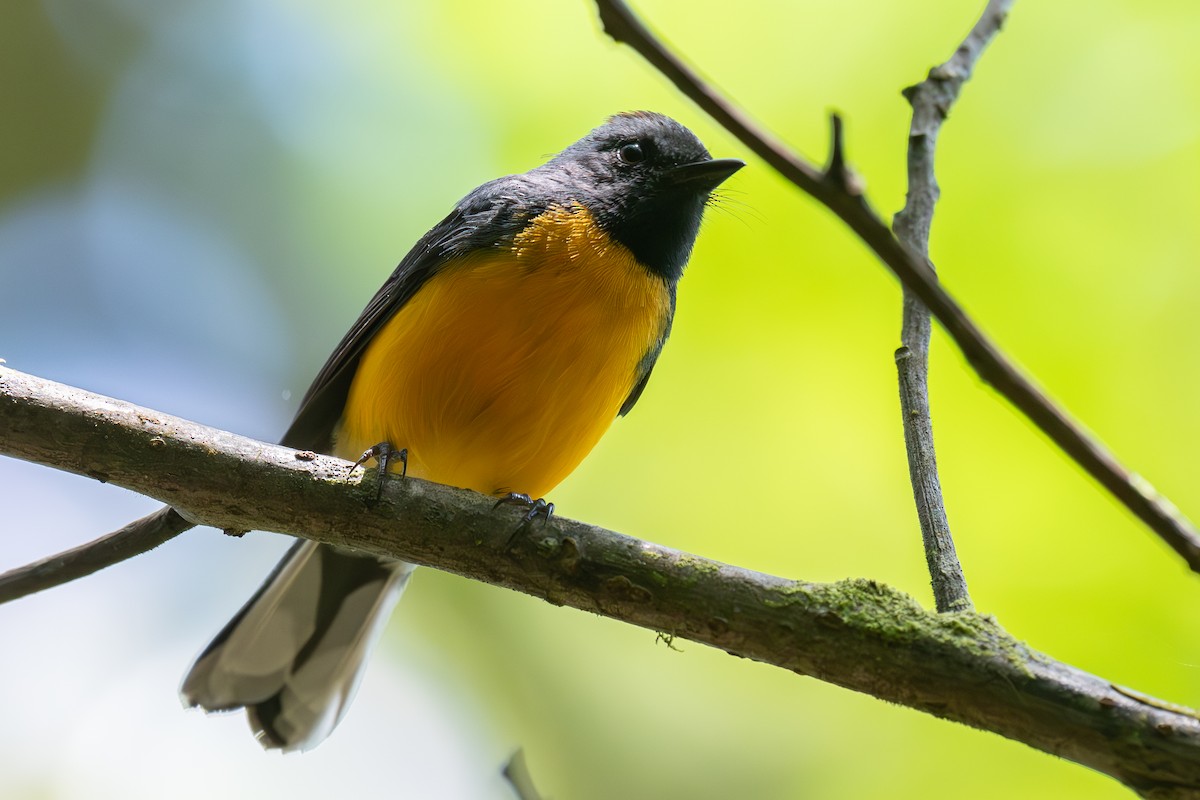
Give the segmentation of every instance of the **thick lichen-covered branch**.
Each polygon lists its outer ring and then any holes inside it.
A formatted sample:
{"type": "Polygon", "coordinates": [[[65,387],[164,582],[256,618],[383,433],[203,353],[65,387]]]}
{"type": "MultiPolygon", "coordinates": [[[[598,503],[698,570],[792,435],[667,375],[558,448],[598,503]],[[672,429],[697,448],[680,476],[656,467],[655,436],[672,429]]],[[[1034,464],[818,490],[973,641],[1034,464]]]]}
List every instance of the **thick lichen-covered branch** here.
{"type": "Polygon", "coordinates": [[[427,565],[707,645],[997,733],[1105,772],[1149,797],[1200,798],[1200,721],[1193,712],[1125,690],[1030,650],[989,618],[974,614],[936,615],[901,593],[866,579],[823,584],[780,578],[712,561],[583,523],[560,518],[513,533],[520,509],[493,511],[491,497],[413,479],[389,479],[378,502],[374,472],[351,474],[348,462],[251,440],[0,367],[0,453],[102,480],[151,496],[173,506],[186,520],[234,531],[262,528],[427,565]]]}

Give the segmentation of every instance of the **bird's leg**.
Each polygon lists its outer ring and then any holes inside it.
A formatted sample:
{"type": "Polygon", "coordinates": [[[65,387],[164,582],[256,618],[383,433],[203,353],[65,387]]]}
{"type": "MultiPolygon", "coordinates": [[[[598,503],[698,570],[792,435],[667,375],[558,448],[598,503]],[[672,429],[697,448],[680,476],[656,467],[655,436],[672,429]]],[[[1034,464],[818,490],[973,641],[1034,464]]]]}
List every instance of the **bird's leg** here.
{"type": "Polygon", "coordinates": [[[408,461],[408,452],[407,448],[396,449],[389,443],[385,441],[377,444],[366,450],[362,455],[350,468],[351,474],[356,469],[372,459],[376,460],[378,467],[378,483],[376,495],[376,502],[381,498],[383,486],[389,467],[393,460],[398,459],[402,465],[401,474],[402,478],[406,476],[408,461]]]}
{"type": "Polygon", "coordinates": [[[502,505],[513,505],[525,507],[527,510],[518,529],[522,528],[539,516],[543,517],[543,524],[549,520],[554,512],[555,504],[547,502],[544,498],[532,499],[528,494],[511,492],[497,500],[493,508],[498,508],[502,505]]]}

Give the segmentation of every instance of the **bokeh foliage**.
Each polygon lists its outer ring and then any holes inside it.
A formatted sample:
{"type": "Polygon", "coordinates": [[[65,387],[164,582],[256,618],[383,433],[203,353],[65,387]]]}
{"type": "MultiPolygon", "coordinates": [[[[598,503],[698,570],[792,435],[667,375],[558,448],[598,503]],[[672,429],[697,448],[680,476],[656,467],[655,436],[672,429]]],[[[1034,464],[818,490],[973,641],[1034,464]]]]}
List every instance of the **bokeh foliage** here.
{"type": "MultiPolygon", "coordinates": [[[[346,326],[408,246],[476,183],[533,166],[615,111],[647,107],[677,116],[722,157],[746,154],[630,52],[604,39],[588,3],[517,0],[508,3],[275,0],[9,0],[0,14],[0,355],[13,366],[270,440],[283,430],[296,398],[346,326]]],[[[439,573],[421,572],[401,608],[359,704],[330,742],[298,763],[260,756],[236,724],[220,731],[235,762],[122,712],[137,692],[168,697],[187,660],[251,589],[271,554],[245,565],[239,544],[210,535],[144,566],[125,565],[56,594],[0,609],[0,631],[26,659],[0,669],[0,702],[24,756],[0,771],[3,797],[191,796],[196,763],[225,778],[233,798],[336,758],[324,776],[362,797],[397,797],[399,776],[442,791],[411,796],[473,796],[449,771],[492,772],[511,746],[523,746],[540,787],[555,798],[1127,797],[1115,782],[1019,745],[691,644],[657,645],[653,634],[439,573]],[[408,696],[377,689],[399,669],[445,703],[443,728],[414,732],[408,696]],[[146,659],[156,667],[93,710],[36,698],[95,684],[100,662],[110,685],[146,659]],[[465,767],[422,759],[405,744],[426,737],[468,742],[465,767]],[[51,625],[57,642],[99,625],[109,651],[42,645],[51,625]],[[78,611],[112,593],[120,620],[78,611]]],[[[1074,414],[1194,518],[1200,517],[1194,453],[1200,439],[1197,301],[1200,296],[1200,5],[1182,0],[1019,2],[943,130],[938,166],[942,195],[931,250],[946,285],[992,336],[1074,414]]],[[[553,495],[561,513],[750,568],[814,581],[869,575],[930,601],[903,455],[892,357],[899,329],[900,293],[893,280],[831,216],[752,159],[708,218],[682,289],[675,333],[640,404],[553,495]]],[[[1115,681],[1179,702],[1200,705],[1199,585],[1173,555],[978,380],[940,333],[935,333],[931,401],[951,522],[977,606],[1040,650],[1115,681]]],[[[908,109],[898,90],[947,57],[974,21],[982,2],[863,0],[726,4],[701,0],[648,0],[638,5],[652,25],[765,124],[816,161],[824,160],[829,110],[845,115],[849,156],[883,213],[902,207],[908,109]]],[[[3,464],[5,509],[0,554],[7,567],[121,523],[128,505],[90,522],[108,493],[23,465],[3,464]],[[50,518],[57,535],[16,537],[50,518]]],[[[174,711],[187,731],[215,723],[174,711]]]]}

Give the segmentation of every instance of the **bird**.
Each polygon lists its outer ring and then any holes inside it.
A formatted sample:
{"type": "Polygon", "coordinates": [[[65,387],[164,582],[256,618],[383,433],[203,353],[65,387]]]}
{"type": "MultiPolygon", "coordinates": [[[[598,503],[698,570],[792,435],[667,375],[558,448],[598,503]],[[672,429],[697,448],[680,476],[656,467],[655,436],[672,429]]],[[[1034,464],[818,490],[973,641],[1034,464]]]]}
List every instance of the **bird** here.
{"type": "MultiPolygon", "coordinates": [[[[583,460],[616,418],[627,414],[640,399],[672,327],[678,286],[715,188],[745,165],[738,159],[714,159],[692,131],[664,114],[638,111],[616,114],[540,166],[485,183],[469,193],[407,253],[344,336],[303,397],[281,444],[342,457],[359,465],[376,458],[381,481],[397,473],[478,491],[530,509],[525,520],[554,511],[543,498],[583,460]]],[[[245,710],[254,734],[265,749],[308,751],[326,738],[347,712],[371,651],[415,568],[410,564],[300,539],[293,545],[257,591],[195,660],[180,686],[184,705],[211,711],[245,710]]]]}

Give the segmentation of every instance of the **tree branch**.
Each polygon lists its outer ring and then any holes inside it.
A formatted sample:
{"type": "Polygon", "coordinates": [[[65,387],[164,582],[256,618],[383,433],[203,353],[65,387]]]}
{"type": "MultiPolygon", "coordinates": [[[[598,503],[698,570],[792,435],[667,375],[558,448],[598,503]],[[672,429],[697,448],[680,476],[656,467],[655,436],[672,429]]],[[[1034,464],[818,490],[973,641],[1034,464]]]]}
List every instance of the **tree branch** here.
{"type": "Polygon", "coordinates": [[[527,765],[523,749],[518,749],[513,754],[502,770],[502,774],[509,783],[519,800],[542,800],[542,796],[535,787],[527,765]]]}
{"type": "MultiPolygon", "coordinates": [[[[596,0],[602,25],[608,36],[633,48],[675,84],[677,88],[783,176],[835,213],[939,320],[981,378],[994,387],[1067,454],[1177,552],[1193,571],[1200,572],[1200,534],[1170,501],[1158,494],[1146,480],[1124,468],[1109,450],[1065,414],[999,350],[939,284],[929,260],[898,240],[865,200],[858,183],[845,168],[823,172],[786,148],[664,47],[633,14],[623,0],[596,0]]],[[[831,163],[842,161],[836,147],[831,163]]]]}
{"type": "Polygon", "coordinates": [[[194,526],[169,507],[164,507],[113,532],[88,543],[22,567],[0,574],[0,604],[35,592],[45,590],[91,574],[104,568],[153,549],[194,526]]]}
{"type": "Polygon", "coordinates": [[[1199,798],[1200,790],[1200,721],[1195,712],[1125,690],[1038,653],[1006,634],[992,618],[969,613],[946,616],[925,611],[908,596],[866,579],[822,584],[783,579],[716,562],[561,517],[513,533],[520,512],[493,512],[491,497],[413,479],[388,480],[377,503],[373,478],[365,482],[345,461],[252,440],[0,367],[0,453],[106,481],[156,498],[178,508],[184,519],[228,530],[271,530],[427,565],[704,644],[1009,737],[1107,773],[1150,798],[1199,798]]]}
{"type": "MultiPolygon", "coordinates": [[[[931,329],[930,312],[906,285],[903,290],[901,346],[896,353],[902,419],[909,470],[936,607],[939,612],[969,610],[973,608],[950,530],[939,480],[928,395],[928,370],[931,329]]],[[[975,26],[948,61],[930,71],[925,81],[904,91],[913,109],[907,159],[908,189],[905,207],[893,219],[893,229],[900,240],[927,260],[932,217],[940,193],[934,169],[937,138],[944,121],[984,48],[998,33],[1014,0],[990,0],[975,26]]]]}

